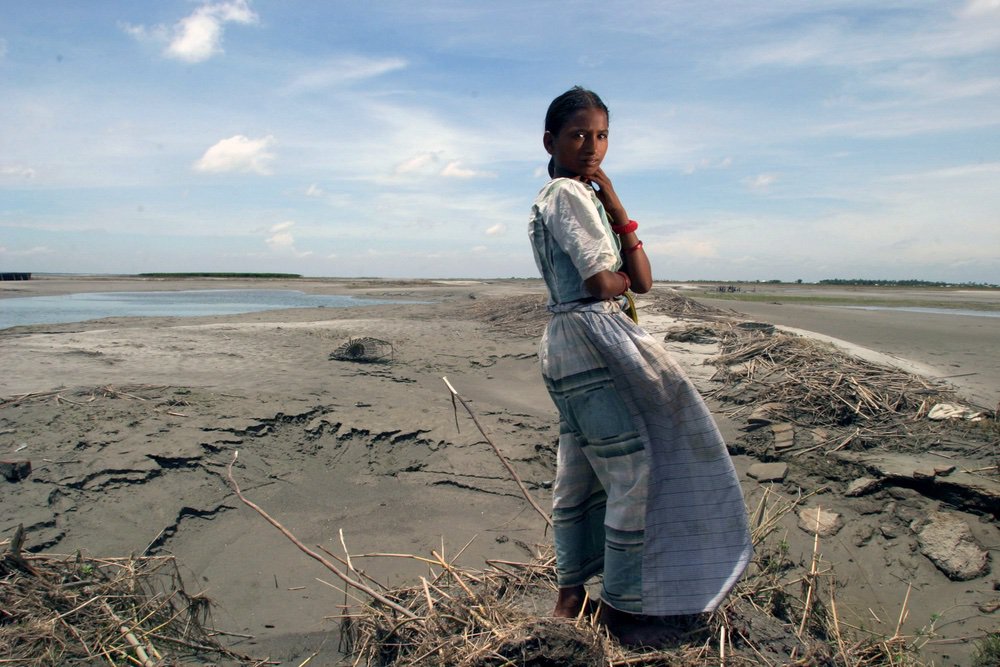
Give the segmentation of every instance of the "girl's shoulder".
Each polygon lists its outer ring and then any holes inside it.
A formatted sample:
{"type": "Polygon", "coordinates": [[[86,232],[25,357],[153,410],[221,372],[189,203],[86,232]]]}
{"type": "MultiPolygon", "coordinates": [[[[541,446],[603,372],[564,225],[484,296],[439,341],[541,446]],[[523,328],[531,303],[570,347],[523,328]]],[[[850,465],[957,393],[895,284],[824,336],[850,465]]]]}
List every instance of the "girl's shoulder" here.
{"type": "Polygon", "coordinates": [[[543,186],[537,198],[539,201],[548,199],[552,199],[562,194],[577,197],[589,199],[593,191],[590,186],[578,180],[564,177],[560,177],[551,180],[543,186]]]}

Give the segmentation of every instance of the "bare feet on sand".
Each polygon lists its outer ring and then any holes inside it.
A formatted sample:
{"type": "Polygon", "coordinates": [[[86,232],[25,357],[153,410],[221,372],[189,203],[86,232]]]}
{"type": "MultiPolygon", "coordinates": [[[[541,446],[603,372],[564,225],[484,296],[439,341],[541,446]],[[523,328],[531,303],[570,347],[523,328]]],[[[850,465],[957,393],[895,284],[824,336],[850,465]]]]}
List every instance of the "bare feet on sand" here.
{"type": "Polygon", "coordinates": [[[598,616],[598,622],[606,627],[611,635],[625,646],[636,647],[664,648],[681,642],[689,632],[677,622],[682,617],[654,617],[624,612],[602,603],[598,616]]]}
{"type": "Polygon", "coordinates": [[[581,615],[584,611],[584,606],[588,606],[588,613],[591,611],[588,596],[584,586],[575,586],[559,589],[556,605],[553,614],[555,617],[566,618],[575,618],[581,615]]]}
{"type": "Polygon", "coordinates": [[[605,626],[611,635],[624,645],[635,647],[640,646],[662,648],[685,639],[698,631],[692,627],[692,617],[653,617],[633,614],[615,609],[605,604],[596,605],[588,596],[584,586],[560,588],[553,616],[565,618],[577,618],[583,615],[592,615],[597,610],[597,623],[605,626]]]}

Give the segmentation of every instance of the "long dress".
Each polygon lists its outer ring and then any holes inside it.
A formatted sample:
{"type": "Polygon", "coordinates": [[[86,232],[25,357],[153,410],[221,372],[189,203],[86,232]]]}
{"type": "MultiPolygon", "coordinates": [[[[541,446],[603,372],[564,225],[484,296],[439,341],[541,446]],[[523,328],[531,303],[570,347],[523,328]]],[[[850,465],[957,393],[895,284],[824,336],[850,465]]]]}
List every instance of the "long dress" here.
{"type": "Polygon", "coordinates": [[[615,300],[596,300],[587,293],[583,280],[602,270],[616,271],[621,265],[620,250],[600,201],[589,186],[573,179],[553,179],[541,190],[532,208],[528,231],[537,265],[548,288],[551,319],[538,349],[543,378],[561,417],[553,502],[554,536],[559,587],[577,586],[603,571],[602,600],[619,611],[663,617],[713,611],[737,582],[753,554],[746,511],[738,478],[722,437],[702,397],[660,343],[630,320],[615,300]]]}

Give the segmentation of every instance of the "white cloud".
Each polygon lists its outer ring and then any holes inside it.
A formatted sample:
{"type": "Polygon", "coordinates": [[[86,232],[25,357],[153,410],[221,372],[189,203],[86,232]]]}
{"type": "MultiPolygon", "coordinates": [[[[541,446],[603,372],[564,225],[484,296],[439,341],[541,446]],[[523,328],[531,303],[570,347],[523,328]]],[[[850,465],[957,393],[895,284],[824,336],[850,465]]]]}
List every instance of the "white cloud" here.
{"type": "Polygon", "coordinates": [[[718,248],[712,241],[695,238],[672,238],[668,240],[645,243],[644,247],[648,247],[648,252],[652,255],[689,259],[693,258],[704,259],[715,258],[719,256],[718,248]]]}
{"type": "Polygon", "coordinates": [[[35,170],[32,168],[19,165],[9,165],[5,166],[0,166],[0,176],[21,177],[21,178],[32,179],[37,175],[35,170]]]}
{"type": "Polygon", "coordinates": [[[285,87],[284,92],[292,94],[324,89],[351,82],[372,78],[407,67],[407,61],[400,58],[367,58],[359,56],[346,56],[327,63],[324,67],[305,72],[297,76],[285,87]]]}
{"type": "Polygon", "coordinates": [[[201,62],[222,52],[221,43],[224,23],[231,22],[246,24],[255,23],[258,19],[256,13],[251,10],[246,0],[232,0],[232,1],[203,5],[175,25],[173,37],[165,52],[166,56],[189,62],[201,62]]]}
{"type": "Polygon", "coordinates": [[[143,42],[148,40],[159,41],[165,41],[169,38],[167,29],[162,26],[156,26],[152,28],[147,28],[142,25],[135,25],[125,22],[119,22],[119,27],[127,34],[137,41],[143,42]]]}
{"type": "Polygon", "coordinates": [[[1000,176],[1000,162],[985,163],[965,165],[916,173],[897,175],[886,179],[890,181],[904,181],[963,178],[978,176],[993,178],[1000,176]]]}
{"type": "Polygon", "coordinates": [[[962,10],[960,15],[967,16],[973,16],[973,17],[1000,13],[1000,0],[970,0],[962,10]]]}
{"type": "Polygon", "coordinates": [[[456,160],[448,163],[441,172],[441,175],[450,178],[468,179],[475,178],[487,178],[496,177],[496,173],[475,170],[462,167],[460,161],[456,160]]]}
{"type": "Polygon", "coordinates": [[[316,198],[323,197],[325,193],[318,185],[314,184],[310,184],[306,190],[304,194],[308,197],[312,197],[316,198]]]}
{"type": "Polygon", "coordinates": [[[192,167],[197,171],[216,173],[236,171],[243,172],[251,172],[263,175],[270,174],[269,164],[276,156],[268,150],[276,142],[271,135],[258,139],[251,139],[243,135],[238,135],[220,141],[208,149],[205,153],[192,167]]]}
{"type": "Polygon", "coordinates": [[[404,161],[396,166],[392,172],[396,175],[400,175],[422,171],[426,167],[434,163],[439,159],[436,152],[426,152],[414,156],[404,161]]]}
{"type": "Polygon", "coordinates": [[[502,223],[497,223],[486,229],[485,234],[488,236],[499,236],[505,234],[507,230],[506,224],[502,223]]]}
{"type": "Polygon", "coordinates": [[[273,249],[282,249],[289,248],[294,249],[294,236],[288,232],[281,232],[274,234],[267,239],[267,244],[273,249]]]}
{"type": "Polygon", "coordinates": [[[711,169],[727,169],[731,167],[733,163],[733,159],[728,156],[719,160],[712,160],[708,158],[702,158],[697,163],[688,165],[683,168],[683,173],[689,175],[699,171],[711,169]]]}
{"type": "Polygon", "coordinates": [[[260,17],[250,8],[248,0],[230,0],[214,3],[205,3],[171,27],[159,25],[148,28],[145,26],[120,23],[121,29],[138,41],[168,42],[163,53],[167,57],[192,63],[202,62],[223,52],[221,45],[224,25],[228,23],[251,24],[256,23],[260,17]]]}
{"type": "Polygon", "coordinates": [[[744,179],[744,183],[753,190],[766,190],[778,180],[775,174],[760,173],[756,177],[744,179]]]}
{"type": "Polygon", "coordinates": [[[272,252],[279,255],[291,255],[297,258],[304,258],[312,255],[312,251],[300,251],[295,248],[295,238],[290,230],[295,225],[295,221],[285,221],[272,226],[269,231],[270,235],[264,240],[272,252]]]}

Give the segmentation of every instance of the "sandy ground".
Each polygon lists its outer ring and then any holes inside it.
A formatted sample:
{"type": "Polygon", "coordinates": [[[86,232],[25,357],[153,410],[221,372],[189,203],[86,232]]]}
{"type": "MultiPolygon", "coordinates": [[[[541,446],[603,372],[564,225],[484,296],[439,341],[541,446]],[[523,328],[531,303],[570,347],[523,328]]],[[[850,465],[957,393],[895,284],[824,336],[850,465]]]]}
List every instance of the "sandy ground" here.
{"type": "MultiPolygon", "coordinates": [[[[0,481],[3,503],[0,538],[22,522],[32,549],[61,553],[82,549],[91,554],[172,553],[189,575],[188,587],[203,591],[216,602],[215,625],[232,634],[236,649],[293,666],[318,649],[314,664],[336,664],[335,617],[346,597],[324,583],[334,579],[233,496],[225,480],[225,468],[239,450],[235,474],[245,492],[308,544],[343,554],[341,539],[369,574],[391,585],[411,581],[423,569],[409,560],[356,557],[371,552],[426,554],[433,548],[451,555],[471,540],[462,561],[475,566],[487,557],[524,559],[524,545],[547,542],[543,527],[467,417],[456,419],[442,375],[454,383],[544,507],[553,473],[556,414],[537,372],[536,338],[491,328],[482,317],[493,298],[543,291],[538,281],[396,282],[329,280],[278,282],[52,278],[0,285],[0,309],[4,298],[73,292],[157,289],[282,288],[430,301],[346,309],[310,309],[203,318],[125,318],[0,330],[0,458],[31,459],[33,475],[19,484],[0,481]],[[347,340],[370,336],[392,343],[391,359],[378,365],[333,360],[329,354],[347,340]]],[[[824,505],[843,511],[849,528],[823,546],[824,562],[834,568],[841,586],[840,614],[858,626],[891,635],[910,585],[905,632],[927,631],[933,640],[924,650],[935,665],[965,664],[971,639],[996,628],[993,574],[963,582],[950,581],[916,550],[911,536],[871,533],[886,525],[885,504],[891,501],[897,523],[935,509],[955,509],[908,488],[891,489],[886,499],[843,499],[843,484],[793,471],[778,493],[822,493],[824,505]]],[[[751,317],[844,339],[857,348],[951,380],[976,404],[995,405],[1000,384],[997,319],[943,324],[933,316],[757,304],[746,310],[751,317]]],[[[712,345],[670,344],[670,348],[703,391],[710,389],[712,345]]],[[[790,517],[785,534],[791,559],[808,563],[814,542],[790,517]]],[[[963,512],[976,538],[993,553],[1000,542],[993,517],[963,512]]],[[[755,459],[735,456],[750,506],[762,494],[762,485],[743,474],[755,459]]],[[[658,337],[678,323],[670,317],[648,316],[643,324],[658,337]]],[[[716,413],[728,440],[740,438],[740,425],[716,413]]]]}

